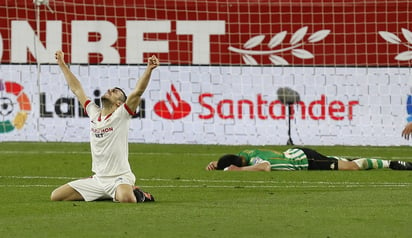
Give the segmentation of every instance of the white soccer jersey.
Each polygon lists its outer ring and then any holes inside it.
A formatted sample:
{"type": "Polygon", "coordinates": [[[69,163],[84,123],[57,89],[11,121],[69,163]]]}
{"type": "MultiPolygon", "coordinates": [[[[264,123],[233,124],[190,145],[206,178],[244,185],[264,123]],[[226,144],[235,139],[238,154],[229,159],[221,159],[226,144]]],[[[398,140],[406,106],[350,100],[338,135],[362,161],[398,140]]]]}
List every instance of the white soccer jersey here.
{"type": "Polygon", "coordinates": [[[130,120],[132,113],[125,103],[119,107],[111,114],[101,117],[101,108],[91,101],[89,99],[85,104],[86,111],[90,119],[90,138],[92,158],[92,170],[96,175],[101,177],[110,176],[115,176],[126,173],[131,172],[130,165],[128,159],[128,135],[130,120]]]}

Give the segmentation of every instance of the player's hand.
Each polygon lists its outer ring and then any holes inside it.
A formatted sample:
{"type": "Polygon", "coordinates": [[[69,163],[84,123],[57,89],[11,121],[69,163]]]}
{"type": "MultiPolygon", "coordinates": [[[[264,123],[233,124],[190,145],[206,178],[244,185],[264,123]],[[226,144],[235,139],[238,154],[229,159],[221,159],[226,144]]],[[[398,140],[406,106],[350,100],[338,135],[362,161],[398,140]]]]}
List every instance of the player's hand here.
{"type": "Polygon", "coordinates": [[[57,50],[59,51],[56,51],[55,56],[56,60],[59,65],[65,64],[64,58],[64,54],[61,50],[57,50]]]}
{"type": "Polygon", "coordinates": [[[409,123],[405,126],[405,127],[402,132],[402,137],[403,137],[408,140],[409,140],[410,137],[412,133],[412,122],[411,122],[409,123]]]}
{"type": "Polygon", "coordinates": [[[152,55],[152,56],[148,58],[148,68],[152,69],[152,70],[156,68],[159,64],[159,59],[154,55],[152,55]]]}
{"type": "Polygon", "coordinates": [[[232,165],[229,166],[224,169],[224,171],[241,171],[241,168],[232,164],[232,165]]]}
{"type": "Polygon", "coordinates": [[[217,161],[213,161],[211,162],[207,165],[206,170],[210,170],[208,171],[212,170],[216,170],[217,168],[217,161]]]}

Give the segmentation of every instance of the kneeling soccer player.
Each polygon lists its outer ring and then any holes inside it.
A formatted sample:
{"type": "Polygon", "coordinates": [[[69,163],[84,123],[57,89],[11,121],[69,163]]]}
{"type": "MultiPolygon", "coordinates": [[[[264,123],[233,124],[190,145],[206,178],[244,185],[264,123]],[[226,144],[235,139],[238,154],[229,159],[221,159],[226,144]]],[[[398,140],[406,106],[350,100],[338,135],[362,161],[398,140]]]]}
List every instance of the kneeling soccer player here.
{"type": "Polygon", "coordinates": [[[76,180],[63,185],[54,190],[51,195],[51,200],[56,201],[71,200],[91,201],[111,199],[118,202],[133,203],[140,202],[155,201],[152,195],[144,192],[135,186],[135,176],[132,171],[129,163],[128,142],[128,133],[131,119],[138,107],[142,95],[149,83],[152,71],[160,64],[155,55],[148,59],[147,68],[140,78],[135,87],[128,98],[122,89],[116,87],[108,90],[101,98],[102,107],[100,107],[87,97],[80,82],[69,69],[64,60],[64,53],[58,50],[55,55],[57,62],[65,77],[67,84],[87,113],[90,119],[90,139],[92,159],[92,170],[94,174],[92,177],[76,180]]]}

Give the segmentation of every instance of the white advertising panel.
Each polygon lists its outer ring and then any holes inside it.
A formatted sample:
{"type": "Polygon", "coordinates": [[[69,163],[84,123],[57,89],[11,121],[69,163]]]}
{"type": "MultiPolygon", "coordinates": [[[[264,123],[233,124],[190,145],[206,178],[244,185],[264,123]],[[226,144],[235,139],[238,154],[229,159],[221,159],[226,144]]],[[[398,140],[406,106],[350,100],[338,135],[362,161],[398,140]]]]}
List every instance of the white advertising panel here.
{"type": "MultiPolygon", "coordinates": [[[[151,82],[145,94],[137,117],[132,119],[129,142],[147,143],[234,144],[269,145],[284,145],[289,138],[288,129],[295,145],[405,145],[409,143],[400,136],[408,116],[406,103],[410,90],[411,71],[406,68],[353,68],[305,67],[166,66],[162,65],[153,72],[151,82]],[[277,90],[287,87],[299,95],[300,101],[292,105],[290,124],[287,107],[278,100],[277,90]]],[[[89,135],[88,120],[66,83],[57,65],[43,65],[39,68],[35,65],[0,65],[0,141],[88,141],[89,135]]],[[[72,65],[71,69],[81,82],[90,99],[98,101],[106,89],[119,86],[129,93],[146,66],[80,65],[72,65]]]]}

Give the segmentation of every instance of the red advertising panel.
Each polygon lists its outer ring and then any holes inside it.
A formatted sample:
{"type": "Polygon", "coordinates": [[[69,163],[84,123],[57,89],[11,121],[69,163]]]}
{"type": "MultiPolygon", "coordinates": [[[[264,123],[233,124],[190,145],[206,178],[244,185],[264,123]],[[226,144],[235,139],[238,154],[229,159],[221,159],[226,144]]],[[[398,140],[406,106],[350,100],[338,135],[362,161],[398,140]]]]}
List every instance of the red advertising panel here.
{"type": "MultiPolygon", "coordinates": [[[[407,0],[363,0],[359,1],[329,0],[292,0],[270,1],[214,0],[185,1],[181,0],[119,0],[105,1],[89,0],[55,1],[37,0],[33,1],[21,0],[12,0],[0,6],[0,49],[1,63],[35,63],[36,59],[59,48],[69,52],[67,61],[75,63],[137,64],[149,55],[155,53],[165,62],[172,64],[195,65],[281,65],[336,66],[409,66],[412,55],[412,27],[411,20],[412,2],[407,0]]],[[[50,59],[42,58],[41,62],[50,62],[50,59]]]]}

